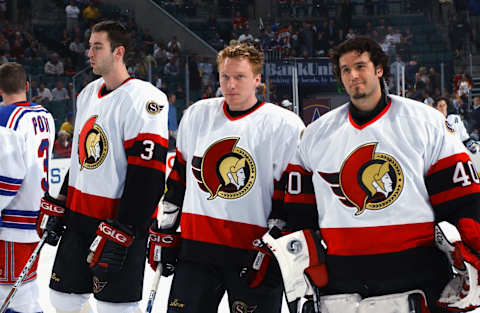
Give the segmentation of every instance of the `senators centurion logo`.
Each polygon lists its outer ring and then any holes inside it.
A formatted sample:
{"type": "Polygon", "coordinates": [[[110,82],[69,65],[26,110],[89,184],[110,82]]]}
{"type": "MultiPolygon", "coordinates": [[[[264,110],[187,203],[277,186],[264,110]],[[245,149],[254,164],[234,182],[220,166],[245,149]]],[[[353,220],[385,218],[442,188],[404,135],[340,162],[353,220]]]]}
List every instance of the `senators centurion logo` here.
{"type": "Polygon", "coordinates": [[[94,115],[88,119],[82,128],[79,136],[78,149],[78,155],[80,166],[80,171],[84,168],[89,169],[94,169],[99,167],[105,159],[108,152],[108,142],[105,134],[102,128],[96,123],[97,115],[94,115]]]}
{"type": "Polygon", "coordinates": [[[349,155],[344,162],[339,173],[327,173],[319,172],[320,176],[330,184],[332,190],[343,204],[348,207],[357,208],[355,215],[360,215],[366,210],[380,210],[394,203],[399,196],[403,188],[404,178],[402,171],[398,163],[392,156],[382,153],[375,153],[377,143],[369,143],[358,148],[349,155]]]}
{"type": "Polygon", "coordinates": [[[246,194],[252,187],[255,181],[256,173],[256,168],[253,159],[247,151],[236,146],[239,140],[237,137],[230,137],[218,141],[212,144],[206,151],[203,157],[194,157],[192,161],[192,169],[193,173],[196,178],[201,189],[209,194],[208,200],[214,200],[217,196],[226,199],[236,199],[246,194]]]}

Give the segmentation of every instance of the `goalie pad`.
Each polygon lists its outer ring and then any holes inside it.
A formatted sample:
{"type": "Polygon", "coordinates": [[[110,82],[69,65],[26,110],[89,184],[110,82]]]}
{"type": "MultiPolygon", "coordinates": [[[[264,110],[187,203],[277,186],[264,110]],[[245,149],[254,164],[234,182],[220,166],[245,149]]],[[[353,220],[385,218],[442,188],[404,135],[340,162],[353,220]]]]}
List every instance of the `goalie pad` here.
{"type": "Polygon", "coordinates": [[[454,278],[445,286],[438,301],[439,305],[454,311],[470,311],[480,307],[480,291],[478,271],[474,265],[480,261],[477,255],[461,241],[461,237],[454,225],[443,222],[435,226],[435,240],[436,246],[446,254],[455,272],[454,278]]]}
{"type": "Polygon", "coordinates": [[[346,313],[429,313],[425,296],[421,290],[413,290],[403,293],[390,294],[381,296],[370,297],[362,299],[359,294],[343,294],[324,296],[320,297],[320,313],[335,313],[339,312],[346,313]]]}
{"type": "Polygon", "coordinates": [[[282,274],[287,302],[292,303],[296,302],[303,297],[313,295],[313,290],[310,281],[316,286],[320,288],[326,286],[328,278],[325,262],[326,248],[322,245],[321,240],[320,232],[311,230],[302,230],[283,236],[278,228],[275,227],[262,237],[262,241],[264,242],[275,257],[279,265],[282,274]]]}

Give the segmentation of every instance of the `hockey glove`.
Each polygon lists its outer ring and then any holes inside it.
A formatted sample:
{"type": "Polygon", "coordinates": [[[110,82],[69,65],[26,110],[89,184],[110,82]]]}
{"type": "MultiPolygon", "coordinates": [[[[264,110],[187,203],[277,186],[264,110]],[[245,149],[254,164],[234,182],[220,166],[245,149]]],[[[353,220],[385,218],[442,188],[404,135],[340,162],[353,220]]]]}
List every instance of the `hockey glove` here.
{"type": "Polygon", "coordinates": [[[173,274],[178,260],[180,237],[180,233],[174,231],[170,232],[159,230],[156,219],[149,230],[148,261],[154,272],[160,262],[162,265],[162,275],[167,277],[173,274]]]}
{"type": "Polygon", "coordinates": [[[278,262],[282,274],[287,301],[290,307],[296,307],[296,303],[303,297],[309,298],[313,296],[317,289],[325,287],[328,282],[328,276],[325,263],[326,255],[326,249],[323,244],[320,232],[308,229],[299,231],[283,236],[278,228],[274,228],[262,237],[262,240],[273,254],[278,262]]]}
{"type": "Polygon", "coordinates": [[[107,275],[110,273],[115,273],[121,271],[127,256],[128,248],[132,243],[134,239],[134,233],[131,228],[121,224],[115,220],[108,220],[100,223],[96,232],[97,236],[90,246],[90,253],[87,260],[94,275],[98,277],[101,280],[108,280],[107,275]]]}
{"type": "Polygon", "coordinates": [[[36,227],[37,233],[41,239],[44,232],[47,232],[47,236],[45,242],[53,246],[56,246],[60,238],[65,230],[64,218],[65,212],[65,202],[56,199],[50,196],[48,192],[46,192],[43,198],[41,198],[39,215],[36,222],[36,227]]]}
{"type": "Polygon", "coordinates": [[[466,148],[473,154],[477,153],[479,150],[479,144],[475,141],[471,139],[469,139],[465,144],[466,148]]]}
{"type": "Polygon", "coordinates": [[[155,270],[160,262],[162,265],[162,275],[167,277],[173,274],[177,263],[180,249],[180,233],[176,231],[180,222],[180,208],[174,204],[167,201],[162,201],[158,204],[161,211],[160,228],[156,219],[149,230],[148,257],[148,261],[153,270],[155,270]]]}
{"type": "Polygon", "coordinates": [[[477,252],[480,247],[480,228],[478,223],[472,219],[464,218],[458,222],[458,233],[453,225],[443,222],[435,226],[435,239],[437,247],[446,254],[455,272],[454,278],[445,286],[437,303],[451,311],[469,311],[480,307],[480,285],[479,279],[480,259],[477,252]]]}
{"type": "Polygon", "coordinates": [[[278,263],[273,255],[260,239],[253,240],[253,249],[248,252],[246,258],[245,263],[246,265],[241,268],[240,277],[243,278],[250,288],[254,288],[259,286],[263,286],[271,288],[276,288],[282,283],[281,272],[278,263]]]}

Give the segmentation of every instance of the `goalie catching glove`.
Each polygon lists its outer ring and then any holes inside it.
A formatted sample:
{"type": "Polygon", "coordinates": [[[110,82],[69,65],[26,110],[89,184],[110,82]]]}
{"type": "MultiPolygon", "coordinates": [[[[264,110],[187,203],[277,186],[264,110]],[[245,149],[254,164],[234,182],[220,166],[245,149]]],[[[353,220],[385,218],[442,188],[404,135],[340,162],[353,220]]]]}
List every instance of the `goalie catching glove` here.
{"type": "Polygon", "coordinates": [[[479,279],[480,261],[478,253],[480,246],[480,225],[472,219],[466,218],[461,218],[458,224],[458,232],[453,225],[443,222],[435,226],[435,242],[438,248],[444,252],[447,256],[456,273],[454,277],[444,288],[438,301],[438,304],[452,311],[470,311],[480,307],[480,283],[479,279]]]}
{"type": "Polygon", "coordinates": [[[158,228],[158,222],[155,220],[149,230],[148,251],[148,261],[153,270],[156,271],[158,264],[161,263],[163,276],[167,277],[173,274],[178,260],[180,237],[180,233],[175,230],[178,228],[180,217],[180,208],[174,204],[164,201],[159,204],[163,209],[161,225],[158,228]]]}
{"type": "Polygon", "coordinates": [[[50,196],[47,191],[41,199],[40,204],[40,210],[39,215],[36,221],[36,231],[40,238],[44,237],[43,236],[44,232],[47,232],[47,236],[45,242],[53,246],[56,246],[60,238],[65,230],[64,218],[65,212],[65,201],[61,201],[50,196]]]}
{"type": "Polygon", "coordinates": [[[296,307],[298,302],[304,297],[309,298],[313,296],[316,288],[321,288],[326,286],[328,282],[328,276],[325,263],[326,253],[326,249],[322,244],[322,239],[319,231],[309,230],[311,229],[297,231],[288,235],[282,236],[280,230],[274,227],[262,237],[262,240],[275,257],[279,265],[283,279],[286,298],[290,307],[296,307]]]}
{"type": "Polygon", "coordinates": [[[100,223],[96,232],[97,236],[90,246],[90,253],[87,260],[94,275],[103,280],[108,280],[107,275],[110,273],[115,273],[121,271],[127,256],[128,248],[132,243],[134,239],[134,233],[131,228],[121,224],[115,220],[107,220],[100,223]]]}

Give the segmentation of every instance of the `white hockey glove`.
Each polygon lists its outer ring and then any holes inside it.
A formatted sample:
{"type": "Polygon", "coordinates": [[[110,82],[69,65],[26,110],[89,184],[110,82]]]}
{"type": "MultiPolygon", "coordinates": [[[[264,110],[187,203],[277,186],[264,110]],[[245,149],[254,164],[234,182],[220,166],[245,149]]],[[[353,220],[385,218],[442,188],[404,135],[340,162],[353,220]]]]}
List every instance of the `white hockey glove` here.
{"type": "Polygon", "coordinates": [[[477,254],[474,252],[461,241],[461,237],[455,226],[445,222],[435,225],[435,240],[436,246],[446,254],[455,272],[455,276],[444,288],[438,301],[439,305],[444,307],[449,310],[459,312],[470,311],[480,307],[480,290],[478,269],[480,268],[480,260],[477,254]]]}
{"type": "Polygon", "coordinates": [[[156,270],[158,263],[162,263],[162,276],[170,276],[174,272],[178,259],[180,239],[180,233],[176,231],[180,221],[180,208],[172,203],[163,200],[159,205],[159,209],[162,209],[161,221],[155,220],[149,230],[148,251],[148,261],[153,270],[156,270]],[[157,227],[159,223],[161,227],[157,227]]]}
{"type": "Polygon", "coordinates": [[[319,231],[309,230],[302,230],[283,236],[278,228],[274,228],[262,237],[262,240],[274,255],[280,267],[283,279],[286,298],[290,308],[295,306],[303,298],[309,298],[313,296],[316,288],[321,288],[326,286],[328,282],[328,276],[325,262],[326,250],[319,231]]]}

